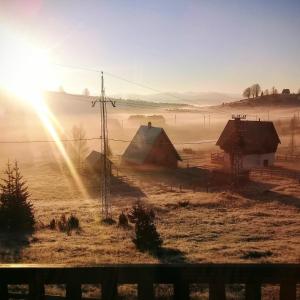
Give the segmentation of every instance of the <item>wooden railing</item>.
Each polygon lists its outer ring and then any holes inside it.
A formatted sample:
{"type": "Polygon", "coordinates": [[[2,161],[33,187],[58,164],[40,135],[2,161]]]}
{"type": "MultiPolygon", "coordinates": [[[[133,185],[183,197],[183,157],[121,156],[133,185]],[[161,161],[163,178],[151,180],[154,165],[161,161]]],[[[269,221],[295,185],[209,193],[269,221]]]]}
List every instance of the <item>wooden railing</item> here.
{"type": "Polygon", "coordinates": [[[101,285],[102,295],[101,299],[106,300],[118,299],[118,284],[137,284],[137,296],[139,300],[149,300],[155,299],[153,284],[173,284],[174,300],[180,300],[190,299],[190,285],[196,283],[209,284],[209,300],[221,300],[226,299],[225,286],[229,284],[245,284],[245,296],[246,300],[255,299],[261,299],[261,284],[280,284],[280,300],[296,300],[296,285],[300,283],[300,264],[185,264],[163,265],[140,264],[142,265],[107,265],[88,267],[62,266],[22,265],[0,265],[0,300],[17,299],[9,293],[8,285],[28,285],[29,291],[28,296],[18,299],[45,299],[45,284],[66,284],[66,299],[82,299],[81,284],[92,284],[101,285]]]}

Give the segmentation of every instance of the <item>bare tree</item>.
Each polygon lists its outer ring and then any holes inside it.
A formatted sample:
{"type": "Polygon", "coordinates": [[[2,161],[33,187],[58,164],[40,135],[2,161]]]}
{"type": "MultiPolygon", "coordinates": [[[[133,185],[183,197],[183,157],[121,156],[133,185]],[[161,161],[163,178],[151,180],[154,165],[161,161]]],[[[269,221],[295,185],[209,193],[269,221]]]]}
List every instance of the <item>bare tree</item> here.
{"type": "Polygon", "coordinates": [[[271,94],[274,95],[278,94],[278,91],[275,87],[274,85],[271,90],[271,94]]]}
{"type": "Polygon", "coordinates": [[[251,91],[250,87],[249,87],[245,89],[243,93],[243,96],[249,99],[251,95],[251,91]]]}
{"type": "Polygon", "coordinates": [[[258,96],[261,91],[261,88],[259,84],[257,83],[255,84],[254,84],[250,87],[251,91],[251,94],[253,98],[259,97],[258,96]]]}
{"type": "Polygon", "coordinates": [[[78,128],[78,126],[73,126],[72,131],[72,137],[73,141],[72,142],[72,146],[70,150],[71,152],[71,157],[74,163],[79,170],[81,169],[84,159],[87,154],[88,150],[85,130],[81,124],[78,128]]]}
{"type": "Polygon", "coordinates": [[[269,95],[269,90],[267,88],[264,93],[265,95],[269,95]]]}
{"type": "Polygon", "coordinates": [[[83,95],[86,96],[90,96],[90,92],[89,89],[85,88],[83,91],[83,95]]]}

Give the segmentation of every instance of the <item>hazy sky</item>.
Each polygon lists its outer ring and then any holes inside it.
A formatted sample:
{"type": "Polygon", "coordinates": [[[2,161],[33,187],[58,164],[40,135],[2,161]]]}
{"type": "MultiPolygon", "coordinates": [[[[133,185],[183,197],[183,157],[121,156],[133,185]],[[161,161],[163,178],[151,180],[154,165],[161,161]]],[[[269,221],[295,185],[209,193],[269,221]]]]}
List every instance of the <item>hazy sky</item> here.
{"type": "MultiPolygon", "coordinates": [[[[50,49],[51,61],[59,64],[79,66],[103,70],[125,78],[145,84],[159,90],[176,92],[197,91],[239,92],[252,83],[259,82],[263,88],[270,88],[274,85],[280,89],[287,87],[297,92],[300,86],[300,0],[218,0],[179,1],[171,0],[150,0],[146,1],[114,0],[105,1],[95,0],[37,0],[25,1],[0,0],[0,13],[1,43],[6,43],[2,32],[11,32],[33,43],[38,47],[50,49]]],[[[96,73],[55,67],[56,76],[67,91],[81,92],[86,86],[94,93],[99,87],[99,81],[96,73]]],[[[143,89],[106,75],[106,93],[152,93],[152,90],[143,89]]]]}

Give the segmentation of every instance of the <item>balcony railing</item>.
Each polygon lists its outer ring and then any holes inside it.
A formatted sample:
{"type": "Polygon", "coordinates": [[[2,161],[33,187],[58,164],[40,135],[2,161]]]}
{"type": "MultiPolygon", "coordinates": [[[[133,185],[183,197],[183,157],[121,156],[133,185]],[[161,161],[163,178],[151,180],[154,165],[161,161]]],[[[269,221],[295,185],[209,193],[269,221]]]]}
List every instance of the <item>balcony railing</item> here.
{"type": "Polygon", "coordinates": [[[65,299],[82,299],[82,284],[92,284],[101,285],[102,300],[109,300],[118,299],[118,284],[137,284],[137,299],[142,300],[155,300],[154,284],[173,284],[174,300],[180,300],[190,299],[190,284],[209,284],[209,300],[221,300],[226,299],[225,288],[227,284],[245,284],[245,296],[246,300],[255,299],[261,299],[261,284],[273,284],[280,285],[280,300],[296,300],[296,287],[300,282],[300,264],[176,264],[172,265],[164,264],[153,265],[149,264],[129,265],[106,265],[86,267],[47,265],[0,265],[0,299],[47,299],[45,292],[45,285],[51,284],[63,284],[67,287],[65,299]],[[8,285],[24,285],[28,285],[28,296],[13,296],[8,289],[8,285]]]}

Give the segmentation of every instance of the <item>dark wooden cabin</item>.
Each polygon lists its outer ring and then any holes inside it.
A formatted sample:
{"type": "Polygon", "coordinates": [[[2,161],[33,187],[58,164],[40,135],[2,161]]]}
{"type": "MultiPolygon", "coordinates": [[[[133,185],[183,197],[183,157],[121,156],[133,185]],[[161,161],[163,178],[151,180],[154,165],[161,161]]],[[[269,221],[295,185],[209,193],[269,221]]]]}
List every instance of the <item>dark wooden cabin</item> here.
{"type": "Polygon", "coordinates": [[[234,162],[235,153],[240,153],[242,166],[242,170],[249,170],[253,168],[270,166],[274,163],[275,157],[275,153],[280,142],[278,135],[272,121],[253,121],[247,120],[243,121],[237,117],[235,120],[229,120],[219,138],[216,144],[225,152],[224,159],[224,167],[229,170],[230,170],[234,162]]]}
{"type": "Polygon", "coordinates": [[[181,159],[174,146],[168,137],[163,128],[157,127],[153,127],[149,121],[148,126],[140,126],[140,127],[129,145],[125,151],[122,157],[122,162],[125,163],[135,165],[153,165],[170,168],[176,168],[180,159],[181,159]]]}

